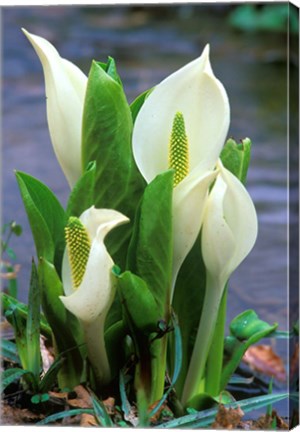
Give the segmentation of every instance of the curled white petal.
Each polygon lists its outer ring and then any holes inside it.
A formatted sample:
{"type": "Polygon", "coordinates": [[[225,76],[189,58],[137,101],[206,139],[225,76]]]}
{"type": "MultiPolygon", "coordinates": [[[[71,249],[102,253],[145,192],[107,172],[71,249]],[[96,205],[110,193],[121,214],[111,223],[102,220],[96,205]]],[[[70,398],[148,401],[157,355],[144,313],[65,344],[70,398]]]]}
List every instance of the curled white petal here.
{"type": "Polygon", "coordinates": [[[211,184],[217,175],[218,171],[208,171],[203,174],[200,166],[198,172],[196,170],[193,175],[185,178],[174,190],[173,201],[173,237],[174,241],[173,246],[173,289],[178,272],[185,258],[192,247],[200,231],[202,223],[204,211],[208,195],[208,191],[211,184]]]}
{"type": "Polygon", "coordinates": [[[201,163],[205,163],[205,169],[212,169],[218,157],[225,140],[229,125],[230,110],[226,92],[222,84],[213,74],[209,60],[209,48],[207,45],[201,56],[168,77],[153,89],[145,101],[139,112],[135,122],[133,133],[133,151],[136,162],[140,171],[148,183],[158,174],[169,168],[169,143],[174,117],[177,112],[181,112],[184,118],[189,145],[190,159],[190,172],[201,163]]]}
{"type": "Polygon", "coordinates": [[[228,278],[249,253],[255,244],[258,229],[257,222],[257,216],[253,202],[247,191],[240,181],[229,171],[223,167],[220,161],[218,165],[220,172],[208,199],[203,222],[202,233],[202,250],[204,262],[207,269],[212,275],[219,275],[225,285],[228,278]]]}
{"type": "Polygon", "coordinates": [[[82,170],[81,165],[81,139],[82,117],[87,78],[83,72],[76,66],[72,63],[62,58],[52,44],[45,39],[30,33],[23,29],[23,31],[33,46],[41,62],[44,71],[45,83],[48,125],[52,143],[57,158],[71,188],[72,188],[81,175],[82,170]]]}
{"type": "Polygon", "coordinates": [[[66,308],[82,321],[88,323],[93,321],[100,315],[109,308],[114,296],[114,287],[112,283],[111,272],[113,262],[105,246],[104,241],[106,234],[115,227],[128,221],[128,218],[120,213],[113,210],[96,210],[93,206],[81,216],[93,229],[94,237],[91,237],[91,248],[85,272],[80,286],[75,291],[72,285],[71,274],[69,261],[65,253],[63,264],[63,283],[66,295],[59,297],[66,308]],[[94,227],[95,219],[99,224],[95,232],[94,227]]]}

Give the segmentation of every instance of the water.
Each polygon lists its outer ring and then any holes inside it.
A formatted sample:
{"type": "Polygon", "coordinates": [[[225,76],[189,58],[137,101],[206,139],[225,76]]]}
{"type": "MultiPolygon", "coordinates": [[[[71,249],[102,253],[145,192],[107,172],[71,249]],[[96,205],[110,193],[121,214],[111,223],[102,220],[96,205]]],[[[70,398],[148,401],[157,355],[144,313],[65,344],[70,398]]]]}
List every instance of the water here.
{"type": "MultiPolygon", "coordinates": [[[[252,158],[247,187],[256,207],[259,221],[259,233],[257,242],[253,250],[231,279],[229,298],[228,321],[247,308],[254,308],[261,318],[272,323],[276,320],[283,331],[288,328],[287,285],[288,268],[287,253],[287,174],[287,91],[286,36],[281,34],[254,34],[238,33],[229,27],[227,19],[231,5],[202,5],[195,6],[139,7],[86,7],[68,6],[3,8],[3,90],[3,159],[2,163],[3,195],[3,222],[14,219],[24,227],[23,237],[13,240],[12,245],[22,266],[19,279],[21,299],[26,301],[28,287],[30,260],[35,253],[25,213],[14,176],[14,169],[24,171],[36,177],[47,184],[65,205],[68,194],[68,187],[53,154],[46,123],[44,86],[41,66],[32,48],[20,30],[23,26],[29,31],[47,38],[57,47],[61,55],[73,61],[87,74],[93,57],[104,62],[109,54],[115,58],[129,101],[143,91],[153,86],[170,73],[201,54],[203,48],[209,41],[211,48],[211,60],[214,71],[227,89],[231,106],[231,123],[229,134],[238,140],[249,135],[253,142],[252,158]]],[[[275,348],[286,358],[286,344],[275,342],[275,348]]]]}

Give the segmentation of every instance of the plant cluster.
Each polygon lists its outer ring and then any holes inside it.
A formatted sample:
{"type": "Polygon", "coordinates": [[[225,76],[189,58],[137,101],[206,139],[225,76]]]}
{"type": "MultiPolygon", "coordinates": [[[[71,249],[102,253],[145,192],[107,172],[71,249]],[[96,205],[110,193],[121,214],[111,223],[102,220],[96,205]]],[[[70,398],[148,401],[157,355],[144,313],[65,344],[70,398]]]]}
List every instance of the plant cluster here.
{"type": "MultiPolygon", "coordinates": [[[[189,413],[180,424],[199,426],[202,418],[207,418],[202,410],[220,401],[227,403],[232,399],[225,389],[246,350],[250,345],[275,332],[277,324],[270,325],[259,319],[253,310],[244,311],[231,322],[229,335],[225,337],[226,302],[229,277],[253,248],[257,234],[257,216],[252,200],[245,187],[251,147],[251,139],[245,138],[239,143],[227,138],[230,119],[229,101],[225,89],[212,70],[207,45],[200,57],[186,65],[129,104],[113,58],[109,57],[107,63],[92,61],[88,77],[72,63],[62,58],[49,41],[24,31],[42,63],[45,79],[48,126],[55,154],[70,186],[70,195],[65,209],[49,187],[27,173],[17,171],[16,176],[35,242],[37,262],[33,262],[28,306],[22,305],[12,296],[3,294],[5,316],[14,327],[17,350],[22,368],[12,368],[5,372],[3,383],[5,387],[21,376],[25,387],[43,397],[56,381],[61,391],[85,382],[100,399],[108,395],[119,396],[126,409],[128,400],[137,406],[140,425],[147,425],[151,416],[161,408],[167,398],[176,416],[189,413]],[[54,342],[56,360],[45,374],[42,370],[39,342],[41,333],[54,342]]],[[[95,409],[102,412],[99,400],[95,409]]],[[[264,403],[273,401],[270,394],[264,403]]]]}

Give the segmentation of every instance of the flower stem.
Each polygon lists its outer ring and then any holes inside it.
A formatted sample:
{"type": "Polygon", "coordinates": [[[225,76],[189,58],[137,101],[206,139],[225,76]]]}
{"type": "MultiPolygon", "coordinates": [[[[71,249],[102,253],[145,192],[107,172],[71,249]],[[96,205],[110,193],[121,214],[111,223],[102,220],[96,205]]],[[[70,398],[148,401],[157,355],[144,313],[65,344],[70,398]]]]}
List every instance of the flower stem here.
{"type": "Polygon", "coordinates": [[[224,350],[224,334],[226,319],[227,293],[227,285],[225,287],[220,305],[213,338],[209,352],[207,362],[206,369],[205,392],[213,396],[218,396],[222,388],[220,388],[223,362],[224,350]]]}
{"type": "Polygon", "coordinates": [[[111,373],[105,345],[104,334],[104,327],[105,317],[103,313],[97,319],[90,323],[83,322],[82,324],[83,326],[85,339],[87,346],[87,351],[89,360],[92,366],[93,370],[95,374],[95,378],[98,385],[107,385],[111,378],[111,373]]]}
{"type": "Polygon", "coordinates": [[[204,374],[206,362],[213,337],[219,309],[220,302],[222,297],[223,288],[218,278],[214,278],[210,273],[207,273],[206,288],[204,302],[200,322],[192,355],[183,391],[182,402],[185,405],[195,396],[200,392],[202,379],[204,374]]]}

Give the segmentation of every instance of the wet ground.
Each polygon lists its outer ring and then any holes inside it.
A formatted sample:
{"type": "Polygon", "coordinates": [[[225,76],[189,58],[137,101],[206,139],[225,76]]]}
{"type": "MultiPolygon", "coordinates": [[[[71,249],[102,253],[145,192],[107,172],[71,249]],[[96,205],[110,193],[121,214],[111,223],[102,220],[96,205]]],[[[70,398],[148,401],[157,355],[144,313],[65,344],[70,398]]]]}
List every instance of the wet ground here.
{"type": "MultiPolygon", "coordinates": [[[[3,188],[2,197],[4,222],[14,219],[24,227],[24,234],[12,243],[22,268],[20,274],[20,299],[26,300],[31,256],[35,253],[26,217],[13,173],[14,169],[25,171],[46,183],[57,195],[63,204],[67,201],[68,187],[53,154],[46,123],[44,86],[41,66],[32,48],[20,30],[23,26],[29,31],[47,38],[57,47],[61,55],[73,61],[87,74],[92,59],[106,61],[108,55],[115,57],[129,101],[189,61],[200,55],[207,42],[211,45],[211,62],[215,73],[227,90],[231,106],[231,123],[229,134],[237,140],[248,136],[253,140],[252,159],[248,177],[248,189],[257,208],[259,223],[259,233],[256,245],[251,253],[232,278],[230,284],[228,320],[247,308],[254,308],[262,319],[271,322],[278,321],[282,330],[287,329],[288,310],[287,297],[288,263],[287,249],[288,214],[287,125],[287,42],[285,33],[245,33],[236,31],[229,26],[228,18],[232,5],[206,5],[200,4],[195,6],[137,7],[83,7],[67,6],[2,8],[3,52],[3,106],[2,127],[3,131],[2,170],[3,188]]],[[[285,342],[275,342],[275,349],[284,354],[286,350],[285,342]]],[[[291,117],[294,113],[296,94],[291,94],[291,117]]],[[[297,74],[296,67],[291,65],[291,75],[297,74]]],[[[291,222],[296,223],[292,207],[291,222]]],[[[292,169],[295,161],[291,159],[292,169]]],[[[291,181],[295,181],[292,172],[291,181]]]]}

